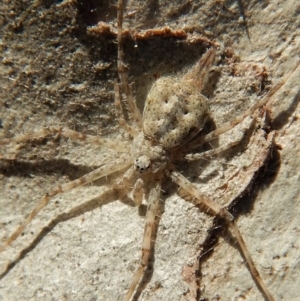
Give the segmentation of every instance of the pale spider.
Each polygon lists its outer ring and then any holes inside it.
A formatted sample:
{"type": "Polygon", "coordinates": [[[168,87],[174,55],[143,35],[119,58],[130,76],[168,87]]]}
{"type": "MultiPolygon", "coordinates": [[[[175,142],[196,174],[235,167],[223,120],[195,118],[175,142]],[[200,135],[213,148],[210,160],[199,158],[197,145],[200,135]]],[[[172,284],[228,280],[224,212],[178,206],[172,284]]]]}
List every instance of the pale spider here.
{"type": "MultiPolygon", "coordinates": [[[[142,117],[136,106],[128,80],[124,63],[124,56],[122,42],[123,1],[119,0],[118,7],[118,70],[122,89],[126,96],[127,105],[130,113],[130,124],[125,119],[122,110],[119,84],[115,81],[115,103],[120,125],[133,137],[133,141],[116,142],[111,140],[82,134],[65,128],[52,127],[33,133],[20,136],[15,138],[2,140],[0,144],[21,143],[33,138],[37,138],[52,134],[58,134],[72,139],[79,140],[109,148],[117,153],[117,159],[76,180],[52,189],[35,208],[25,221],[3,244],[0,249],[1,252],[7,247],[19,236],[40,210],[44,208],[55,195],[68,191],[114,173],[124,171],[124,176],[113,183],[111,189],[105,193],[106,197],[112,199],[125,199],[131,197],[138,206],[142,203],[144,196],[148,197],[148,207],[143,241],[141,262],[124,300],[130,300],[148,266],[151,266],[150,257],[153,248],[156,224],[159,217],[161,186],[164,180],[169,178],[192,197],[195,204],[200,205],[205,205],[211,213],[224,218],[233,232],[246,259],[252,274],[268,300],[274,300],[261,278],[247,250],[242,238],[230,212],[205,196],[188,180],[175,170],[177,162],[184,160],[192,161],[221,152],[233,145],[228,145],[203,153],[192,152],[205,143],[232,129],[236,125],[245,120],[247,116],[258,117],[257,110],[265,104],[276,91],[282,86],[283,82],[274,87],[268,95],[263,98],[241,116],[205,136],[198,137],[198,133],[202,130],[209,115],[207,99],[200,93],[205,87],[209,69],[214,60],[216,50],[210,49],[194,67],[181,78],[162,77],[154,84],[147,97],[144,112],[142,117]]],[[[266,150],[272,146],[272,134],[264,146],[266,150]]]]}

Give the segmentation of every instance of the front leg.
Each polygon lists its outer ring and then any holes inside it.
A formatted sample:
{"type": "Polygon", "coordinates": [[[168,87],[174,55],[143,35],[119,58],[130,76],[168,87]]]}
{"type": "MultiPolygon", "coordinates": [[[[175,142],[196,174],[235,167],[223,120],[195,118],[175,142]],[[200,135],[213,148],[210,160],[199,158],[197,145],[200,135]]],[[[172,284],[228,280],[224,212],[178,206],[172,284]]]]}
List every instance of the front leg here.
{"type": "Polygon", "coordinates": [[[25,220],[20,225],[4,242],[0,247],[0,253],[2,252],[13,242],[21,235],[23,231],[31,222],[35,217],[42,209],[46,207],[49,202],[53,197],[62,193],[67,192],[78,187],[85,185],[94,181],[122,170],[128,168],[130,164],[128,157],[125,156],[120,158],[106,164],[83,176],[77,179],[67,183],[60,185],[54,187],[44,195],[40,202],[36,204],[34,208],[25,220]]]}
{"type": "Polygon", "coordinates": [[[149,203],[147,210],[144,232],[142,247],[142,252],[141,261],[126,295],[123,301],[129,301],[133,295],[137,288],[139,283],[145,272],[150,263],[153,253],[157,228],[160,217],[159,213],[161,206],[160,196],[161,188],[161,181],[151,183],[148,203],[149,203]]]}
{"type": "Polygon", "coordinates": [[[75,141],[80,141],[84,143],[89,143],[93,145],[97,145],[103,147],[119,152],[123,152],[128,147],[128,143],[121,141],[116,142],[107,138],[98,137],[78,132],[67,128],[63,128],[58,126],[52,126],[50,127],[44,128],[33,132],[22,134],[12,138],[6,138],[0,139],[0,146],[5,146],[11,144],[18,144],[27,142],[28,140],[37,139],[41,139],[49,135],[57,135],[74,140],[75,141]]]}

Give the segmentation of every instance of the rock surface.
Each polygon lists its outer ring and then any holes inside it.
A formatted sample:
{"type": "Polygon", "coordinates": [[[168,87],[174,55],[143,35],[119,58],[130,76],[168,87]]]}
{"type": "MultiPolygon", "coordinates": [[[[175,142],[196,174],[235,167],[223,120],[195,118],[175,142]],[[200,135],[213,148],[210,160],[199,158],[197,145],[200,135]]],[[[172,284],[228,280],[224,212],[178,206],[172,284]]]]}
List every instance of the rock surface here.
{"type": "MultiPolygon", "coordinates": [[[[115,26],[117,9],[106,0],[97,5],[97,1],[1,1],[0,36],[1,61],[0,68],[1,137],[11,137],[53,125],[64,126],[85,133],[123,140],[124,134],[117,124],[113,100],[113,82],[117,75],[116,68],[117,49],[114,36],[89,34],[87,27],[102,21],[115,26]]],[[[16,263],[0,278],[0,300],[122,300],[139,262],[143,233],[144,218],[138,214],[137,209],[116,201],[102,206],[92,201],[77,214],[59,215],[97,196],[103,191],[106,181],[102,180],[53,199],[24,232],[0,257],[1,274],[10,262],[16,263]],[[53,219],[50,230],[39,233],[53,219]]],[[[189,31],[215,42],[234,54],[220,57],[218,63],[223,71],[210,100],[212,119],[219,126],[245,111],[273,86],[285,77],[299,61],[300,45],[300,5],[297,0],[257,1],[180,1],[148,2],[128,1],[124,27],[140,30],[162,26],[189,31]]],[[[239,205],[237,223],[263,279],[276,300],[296,301],[299,297],[300,244],[299,169],[300,146],[299,67],[288,82],[266,105],[271,118],[270,129],[276,130],[276,148],[268,163],[239,205]]],[[[165,194],[165,211],[161,219],[156,246],[154,271],[149,283],[141,293],[139,300],[264,300],[237,249],[226,241],[226,235],[210,245],[214,250],[202,258],[198,272],[202,277],[195,278],[196,258],[206,252],[203,245],[214,225],[214,220],[178,196],[174,187],[169,186],[165,194]]],[[[0,219],[1,241],[15,230],[41,198],[52,186],[78,178],[107,160],[114,160],[113,152],[55,137],[31,142],[15,152],[12,147],[0,147],[0,219]]],[[[210,45],[202,43],[168,38],[151,38],[139,41],[125,40],[125,56],[131,78],[135,85],[138,105],[142,110],[147,92],[155,79],[161,75],[183,72],[193,65],[210,45]]],[[[227,180],[227,170],[221,157],[198,169],[192,167],[185,172],[197,180],[201,191],[213,194],[217,182],[211,179],[217,170],[219,186],[227,180]]],[[[223,189],[224,199],[232,193],[223,189]]],[[[234,164],[238,168],[244,165],[237,160],[234,164]]],[[[219,140],[220,144],[225,143],[226,137],[219,140]]]]}

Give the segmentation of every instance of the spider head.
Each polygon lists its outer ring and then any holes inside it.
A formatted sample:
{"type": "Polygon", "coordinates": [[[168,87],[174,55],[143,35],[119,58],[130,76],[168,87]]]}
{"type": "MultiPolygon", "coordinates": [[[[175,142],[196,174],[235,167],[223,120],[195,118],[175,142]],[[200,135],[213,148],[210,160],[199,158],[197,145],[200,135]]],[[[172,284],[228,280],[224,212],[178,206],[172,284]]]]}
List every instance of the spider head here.
{"type": "Polygon", "coordinates": [[[135,170],[140,173],[156,173],[164,169],[167,161],[167,156],[165,150],[160,146],[155,144],[149,140],[145,138],[143,134],[138,135],[133,142],[131,153],[134,165],[135,170]]]}
{"type": "Polygon", "coordinates": [[[134,160],[134,167],[137,172],[142,173],[147,173],[151,172],[152,173],[156,173],[161,170],[163,170],[166,164],[165,160],[160,160],[157,158],[151,158],[146,155],[141,155],[134,160]]]}
{"type": "Polygon", "coordinates": [[[151,162],[149,157],[145,155],[143,155],[134,160],[136,161],[134,162],[135,170],[141,173],[148,172],[151,166],[151,162]]]}

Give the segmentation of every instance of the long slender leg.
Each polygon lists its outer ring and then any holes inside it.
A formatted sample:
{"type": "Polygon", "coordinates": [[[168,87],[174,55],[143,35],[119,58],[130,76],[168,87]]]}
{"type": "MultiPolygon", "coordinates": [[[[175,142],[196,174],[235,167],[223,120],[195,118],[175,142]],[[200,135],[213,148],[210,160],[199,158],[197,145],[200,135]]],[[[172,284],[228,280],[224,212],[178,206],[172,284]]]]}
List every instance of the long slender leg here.
{"type": "Polygon", "coordinates": [[[59,214],[53,219],[40,231],[31,244],[22,250],[17,257],[8,264],[0,275],[0,280],[25,256],[37,245],[37,243],[58,224],[65,221],[78,216],[86,212],[94,210],[94,209],[112,202],[118,200],[124,203],[128,204],[137,205],[128,195],[129,192],[134,180],[134,174],[132,169],[128,169],[123,177],[113,183],[109,183],[112,188],[109,188],[98,196],[95,197],[85,202],[74,207],[67,212],[63,212],[59,214]]]}
{"type": "Polygon", "coordinates": [[[135,98],[133,97],[132,90],[129,84],[128,83],[128,78],[124,62],[124,54],[123,47],[122,30],[123,16],[124,4],[123,0],[119,0],[118,3],[118,12],[117,16],[118,28],[117,40],[118,46],[118,72],[122,87],[124,90],[126,97],[127,102],[131,117],[137,124],[140,128],[141,130],[142,126],[142,116],[138,108],[137,109],[135,98]]]}
{"type": "Polygon", "coordinates": [[[134,185],[132,193],[133,199],[136,205],[139,206],[142,204],[142,201],[144,193],[143,186],[144,188],[144,183],[142,179],[140,178],[139,178],[134,185]]]}
{"type": "MultiPolygon", "coordinates": [[[[0,274],[0,280],[23,258],[40,242],[42,238],[43,238],[59,224],[70,219],[81,215],[86,212],[88,212],[107,204],[119,200],[125,203],[129,203],[131,201],[132,205],[134,202],[127,197],[130,187],[126,190],[118,188],[113,187],[108,189],[99,195],[76,206],[69,210],[70,211],[60,213],[53,219],[44,227],[40,231],[36,236],[35,239],[20,252],[17,257],[10,261],[0,274]]],[[[101,231],[101,229],[98,230],[101,231]]]]}
{"type": "Polygon", "coordinates": [[[193,161],[208,158],[214,156],[223,152],[229,149],[238,144],[239,144],[240,141],[235,141],[222,146],[215,149],[209,150],[201,153],[197,153],[189,154],[185,156],[185,159],[189,161],[193,161]]]}
{"type": "Polygon", "coordinates": [[[274,301],[274,299],[266,286],[263,281],[249,253],[245,243],[234,221],[232,216],[227,209],[222,207],[218,204],[212,201],[204,195],[189,181],[185,177],[180,174],[176,172],[171,172],[170,177],[177,185],[183,189],[192,196],[194,197],[194,203],[200,205],[204,204],[208,208],[216,215],[218,215],[226,220],[232,230],[236,238],[243,255],[246,260],[253,278],[259,286],[266,297],[268,301],[274,301]]]}
{"type": "Polygon", "coordinates": [[[48,203],[55,195],[62,193],[91,182],[103,177],[114,173],[123,169],[127,168],[131,163],[128,157],[123,157],[112,162],[108,163],[89,173],[75,180],[65,184],[55,187],[45,195],[42,199],[36,206],[30,214],[26,219],[15,231],[0,247],[0,252],[4,251],[22,232],[25,228],[33,219],[48,203]]]}
{"type": "Polygon", "coordinates": [[[149,263],[150,255],[151,250],[154,243],[153,238],[155,231],[157,220],[159,217],[160,199],[161,183],[156,181],[150,191],[149,198],[149,203],[146,216],[146,220],[143,239],[142,248],[142,255],[139,267],[136,272],[134,276],[133,280],[125,297],[122,301],[129,301],[134,293],[140,280],[144,274],[145,271],[149,263]]]}
{"type": "Polygon", "coordinates": [[[268,94],[266,95],[243,114],[231,121],[226,123],[221,127],[198,139],[197,143],[193,142],[186,144],[186,146],[182,148],[182,151],[187,152],[199,147],[205,143],[211,141],[219,136],[224,133],[230,130],[245,119],[246,117],[254,115],[255,111],[259,108],[263,106],[278,92],[283,85],[285,85],[288,80],[298,68],[300,64],[300,60],[284,79],[274,86],[268,94]]]}
{"type": "Polygon", "coordinates": [[[196,198],[195,202],[204,204],[206,207],[212,211],[214,215],[217,215],[223,218],[227,221],[233,221],[233,217],[230,212],[218,204],[212,201],[207,197],[200,192],[195,185],[194,185],[183,176],[179,173],[174,171],[169,174],[171,178],[173,182],[174,182],[180,187],[186,191],[191,195],[196,198]]]}
{"type": "Polygon", "coordinates": [[[272,295],[263,281],[257,269],[256,268],[253,260],[249,253],[245,243],[237,226],[234,221],[230,222],[229,221],[229,225],[232,230],[240,248],[241,248],[242,253],[245,258],[251,272],[251,274],[255,281],[257,282],[268,301],[274,301],[274,299],[272,295]]]}
{"type": "MultiPolygon", "coordinates": [[[[249,137],[249,133],[251,133],[254,129],[255,124],[256,126],[256,119],[248,117],[246,118],[249,119],[249,122],[246,122],[246,126],[242,125],[244,126],[239,130],[240,134],[238,136],[240,137],[235,138],[236,140],[230,139],[233,140],[229,142],[222,146],[206,151],[198,153],[187,154],[185,157],[188,161],[192,161],[211,157],[221,153],[241,143],[242,139],[247,136],[249,137]]],[[[198,145],[199,141],[200,140],[196,139],[193,141],[189,142],[189,147],[195,149],[195,146],[192,144],[198,145]]],[[[178,151],[181,151],[180,147],[178,151]]],[[[182,147],[185,148],[185,146],[182,147]]]]}
{"type": "Polygon", "coordinates": [[[201,57],[201,58],[198,62],[183,78],[183,80],[194,85],[197,90],[198,93],[201,93],[202,90],[205,86],[207,78],[209,68],[210,68],[215,58],[215,49],[211,48],[201,57]]]}
{"type": "Polygon", "coordinates": [[[53,126],[51,127],[45,128],[38,131],[21,135],[11,138],[5,138],[0,140],[0,145],[7,145],[11,143],[20,143],[25,142],[31,139],[39,139],[51,134],[51,135],[58,134],[71,139],[81,141],[88,143],[105,147],[120,152],[124,152],[124,149],[128,147],[128,145],[126,142],[118,141],[117,142],[106,138],[102,138],[98,137],[77,132],[67,128],[57,127],[53,126]]]}
{"type": "Polygon", "coordinates": [[[122,111],[121,103],[120,98],[120,90],[116,79],[114,83],[115,97],[115,103],[116,111],[118,118],[118,119],[120,126],[124,128],[128,133],[134,137],[135,137],[138,135],[138,131],[136,130],[126,122],[123,114],[122,111]]]}

